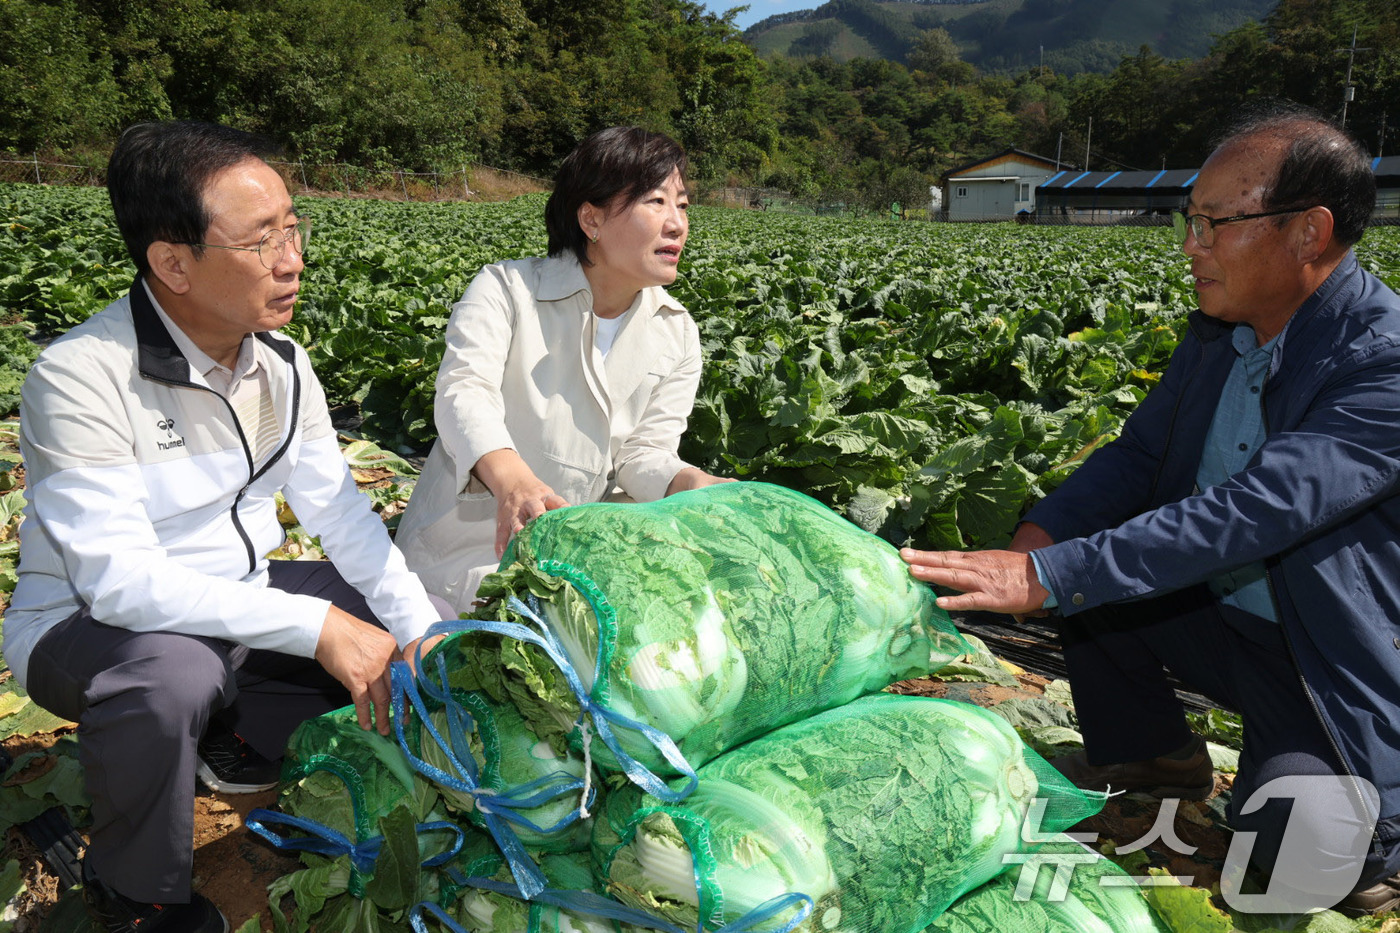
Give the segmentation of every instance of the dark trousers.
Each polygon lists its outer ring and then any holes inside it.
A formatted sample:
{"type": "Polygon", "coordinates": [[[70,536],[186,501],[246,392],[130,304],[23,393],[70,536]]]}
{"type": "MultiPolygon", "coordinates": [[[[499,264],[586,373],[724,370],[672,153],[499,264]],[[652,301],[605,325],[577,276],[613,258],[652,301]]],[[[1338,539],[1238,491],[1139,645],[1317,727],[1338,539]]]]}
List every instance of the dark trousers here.
{"type": "MultiPolygon", "coordinates": [[[[93,817],[85,858],[99,877],[123,895],[146,902],[183,902],[189,900],[193,850],[193,820],[197,744],[212,718],[229,725],[263,756],[280,759],[287,739],[301,721],[349,703],[349,693],[312,659],[256,650],[213,639],[168,632],[135,632],[100,623],[84,608],[42,636],[30,657],[28,679],[29,694],[44,708],[78,723],[79,752],[93,817]]],[[[271,561],[269,585],[288,592],[321,597],[364,621],[377,622],[362,598],[328,562],[271,561]]]]}
{"type": "MultiPolygon", "coordinates": [[[[1167,670],[1188,687],[1241,714],[1245,739],[1229,808],[1232,829],[1257,833],[1250,859],[1263,870],[1271,873],[1288,820],[1303,820],[1324,864],[1329,853],[1345,853],[1363,822],[1351,795],[1341,800],[1272,800],[1249,813],[1246,806],[1253,793],[1277,777],[1346,773],[1303,683],[1278,624],[1217,602],[1203,585],[1161,597],[1106,607],[1065,618],[1061,628],[1066,663],[1088,760],[1097,765],[1148,759],[1179,749],[1190,737],[1184,711],[1167,679],[1167,670]]],[[[1400,845],[1387,850],[1373,838],[1359,886],[1363,888],[1400,870],[1400,845]]],[[[1337,872],[1355,864],[1337,855],[1337,872]]]]}

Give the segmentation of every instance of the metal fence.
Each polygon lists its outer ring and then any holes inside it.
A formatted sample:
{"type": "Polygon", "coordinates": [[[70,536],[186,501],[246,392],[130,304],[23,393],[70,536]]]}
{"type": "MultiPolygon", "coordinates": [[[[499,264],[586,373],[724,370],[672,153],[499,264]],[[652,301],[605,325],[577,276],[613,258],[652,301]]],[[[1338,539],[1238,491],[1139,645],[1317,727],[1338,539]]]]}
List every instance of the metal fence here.
{"type": "MultiPolygon", "coordinates": [[[[295,193],[334,193],[398,198],[415,201],[464,200],[475,199],[488,190],[494,195],[536,191],[550,187],[549,180],[511,170],[476,164],[440,172],[413,172],[392,168],[366,168],[343,163],[323,164],[268,160],[295,193]]],[[[65,163],[0,153],[0,182],[51,185],[104,185],[106,167],[65,163]]]]}
{"type": "Polygon", "coordinates": [[[36,156],[29,159],[23,159],[11,154],[0,160],[0,182],[60,185],[99,185],[103,183],[104,172],[90,166],[39,160],[36,156]]]}

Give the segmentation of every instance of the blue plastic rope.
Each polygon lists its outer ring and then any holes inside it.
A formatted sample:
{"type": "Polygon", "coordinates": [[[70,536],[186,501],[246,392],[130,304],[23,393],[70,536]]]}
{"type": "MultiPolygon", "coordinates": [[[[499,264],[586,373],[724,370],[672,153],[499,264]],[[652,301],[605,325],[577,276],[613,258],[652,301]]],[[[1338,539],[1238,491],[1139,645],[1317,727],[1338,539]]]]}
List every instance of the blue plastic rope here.
{"type": "MultiPolygon", "coordinates": [[[[432,723],[407,662],[399,661],[391,664],[392,698],[392,717],[398,742],[412,766],[435,783],[471,796],[488,829],[529,897],[546,887],[544,875],[504,820],[515,819],[528,823],[505,804],[524,805],[522,801],[506,798],[478,786],[476,778],[477,771],[474,757],[467,753],[465,763],[455,754],[432,723]],[[407,707],[411,706],[420,712],[420,720],[432,738],[449,758],[449,762],[463,777],[456,777],[416,757],[410,749],[404,729],[407,707]]],[[[531,795],[526,802],[533,807],[569,791],[568,782],[581,786],[579,780],[562,772],[556,772],[566,778],[566,784],[557,791],[531,795]]],[[[552,779],[552,775],[534,781],[515,792],[532,792],[552,779]]],[[[577,818],[576,810],[570,817],[577,818]]]]}
{"type": "MultiPolygon", "coordinates": [[[[690,933],[685,929],[644,911],[592,892],[545,889],[528,900],[532,903],[548,904],[574,913],[616,921],[638,927],[672,933],[690,933]]],[[[771,933],[789,933],[810,916],[814,904],[808,895],[792,893],[772,898],[730,923],[717,928],[725,933],[750,933],[758,925],[799,903],[801,907],[791,920],[771,933]]],[[[449,874],[455,884],[483,889],[521,900],[527,900],[517,884],[478,877],[464,877],[449,868],[449,874]]],[[[410,910],[410,923],[416,933],[429,933],[421,916],[426,910],[455,933],[468,933],[436,904],[423,901],[410,910]]],[[[696,933],[707,933],[703,922],[697,925],[696,933]]]]}
{"type": "MultiPolygon", "coordinates": [[[[262,808],[257,808],[250,811],[245,820],[246,827],[278,848],[311,852],[332,858],[348,855],[355,870],[371,875],[384,842],[384,837],[379,835],[356,844],[336,830],[312,820],[262,808]],[[304,837],[280,836],[266,827],[270,824],[289,826],[309,834],[304,837]]],[[[450,822],[435,821],[416,825],[415,829],[420,834],[433,831],[452,831],[455,835],[455,841],[451,848],[422,862],[420,867],[429,868],[440,866],[456,856],[464,843],[464,834],[461,828],[450,822]]]]}
{"type": "MultiPolygon", "coordinates": [[[[539,637],[520,638],[543,648],[559,668],[581,706],[580,721],[586,713],[592,718],[594,730],[612,753],[630,780],[650,794],[668,802],[677,802],[692,793],[698,782],[695,772],[670,736],[655,727],[624,716],[596,702],[585,688],[566,652],[553,632],[543,620],[539,600],[531,594],[524,603],[518,597],[511,597],[507,604],[510,609],[539,627],[539,637]],[[613,724],[639,732],[688,782],[682,791],[674,791],[661,779],[621,748],[612,731],[613,724]]],[[[533,630],[518,625],[524,631],[534,637],[533,630]]]]}
{"type": "MultiPolygon", "coordinates": [[[[521,624],[488,620],[452,620],[436,623],[428,631],[424,639],[437,635],[479,631],[511,638],[540,647],[557,667],[580,705],[580,729],[585,716],[592,718],[594,731],[610,750],[629,779],[647,792],[667,802],[678,802],[693,792],[698,782],[695,772],[670,736],[653,726],[631,719],[595,702],[583,685],[566,651],[542,618],[538,600],[531,595],[526,603],[512,596],[507,604],[510,609],[539,627],[539,631],[521,624]],[[676,791],[620,747],[612,729],[614,725],[639,732],[686,781],[684,788],[676,791]]],[[[449,705],[452,697],[444,684],[437,684],[420,675],[430,696],[449,705]]]]}
{"type": "MultiPolygon", "coordinates": [[[[664,931],[664,933],[689,933],[686,929],[674,925],[643,910],[629,907],[615,900],[592,892],[555,889],[547,889],[531,899],[531,903],[546,904],[580,914],[614,920],[636,926],[664,931]]],[[[453,869],[448,869],[451,879],[460,886],[479,888],[523,901],[522,893],[517,885],[483,877],[464,877],[453,869]]]]}

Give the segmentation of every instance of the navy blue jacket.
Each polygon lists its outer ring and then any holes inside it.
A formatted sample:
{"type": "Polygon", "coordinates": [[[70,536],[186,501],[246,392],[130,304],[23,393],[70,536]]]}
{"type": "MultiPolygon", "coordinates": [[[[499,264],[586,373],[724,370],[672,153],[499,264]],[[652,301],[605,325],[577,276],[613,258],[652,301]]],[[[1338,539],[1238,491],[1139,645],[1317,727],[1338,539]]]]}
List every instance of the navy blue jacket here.
{"type": "Polygon", "coordinates": [[[1275,350],[1263,400],[1268,437],[1247,466],[1224,483],[1195,494],[1195,475],[1218,400],[1236,355],[1230,343],[1232,325],[1196,312],[1161,381],[1126,421],[1119,439],[1097,451],[1065,482],[1025,516],[1060,542],[1037,553],[1063,614],[1180,589],[1228,569],[1264,560],[1281,624],[1302,680],[1347,769],[1373,782],[1381,794],[1380,840],[1388,844],[1400,840],[1400,298],[1348,256],[1295,314],[1275,350]]]}

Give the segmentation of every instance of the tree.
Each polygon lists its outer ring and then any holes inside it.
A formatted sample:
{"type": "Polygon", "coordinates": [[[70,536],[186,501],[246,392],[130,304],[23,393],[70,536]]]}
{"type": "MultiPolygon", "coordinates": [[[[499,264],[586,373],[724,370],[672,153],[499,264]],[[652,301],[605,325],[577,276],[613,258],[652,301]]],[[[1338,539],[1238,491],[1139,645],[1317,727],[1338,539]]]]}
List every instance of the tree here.
{"type": "Polygon", "coordinates": [[[8,0],[0,5],[0,34],[6,38],[0,45],[0,101],[0,147],[30,151],[99,142],[111,138],[120,127],[123,98],[113,75],[113,61],[104,48],[96,23],[83,16],[73,0],[46,3],[35,0],[8,0]]]}

